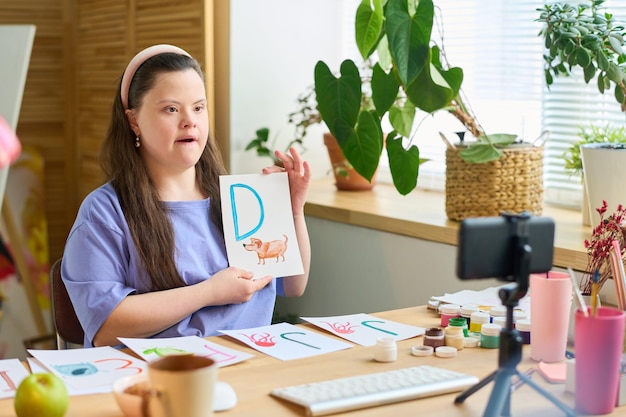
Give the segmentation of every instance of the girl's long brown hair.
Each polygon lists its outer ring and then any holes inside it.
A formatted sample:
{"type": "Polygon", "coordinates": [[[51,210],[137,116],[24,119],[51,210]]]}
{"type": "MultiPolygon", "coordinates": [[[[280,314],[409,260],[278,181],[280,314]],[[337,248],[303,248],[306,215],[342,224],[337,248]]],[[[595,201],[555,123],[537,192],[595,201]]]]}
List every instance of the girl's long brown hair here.
{"type": "MultiPolygon", "coordinates": [[[[165,206],[161,201],[157,191],[139,154],[140,148],[135,148],[135,136],[125,114],[118,88],[116,97],[113,104],[111,121],[100,153],[100,162],[107,180],[111,182],[116,192],[142,263],[150,278],[153,290],[163,290],[186,285],[177,270],[174,258],[175,250],[174,231],[165,206]]],[[[128,101],[130,109],[141,106],[144,96],[154,85],[157,75],[166,72],[181,71],[193,69],[205,80],[200,66],[196,60],[187,56],[173,53],[163,53],[149,59],[139,67],[131,82],[128,101]]],[[[202,192],[209,197],[211,202],[209,213],[211,219],[222,231],[222,222],[219,185],[219,176],[226,173],[220,153],[214,141],[209,137],[200,159],[196,165],[196,179],[202,192]]]]}

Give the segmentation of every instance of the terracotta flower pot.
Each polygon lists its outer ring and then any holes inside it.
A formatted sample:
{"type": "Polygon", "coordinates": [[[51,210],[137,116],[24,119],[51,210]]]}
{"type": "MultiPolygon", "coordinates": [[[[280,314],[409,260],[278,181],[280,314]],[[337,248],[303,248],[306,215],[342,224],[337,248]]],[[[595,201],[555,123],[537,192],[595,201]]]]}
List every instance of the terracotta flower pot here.
{"type": "Polygon", "coordinates": [[[335,184],[338,190],[351,191],[371,190],[375,184],[376,172],[374,175],[371,182],[370,182],[354,170],[345,158],[342,151],[333,135],[329,133],[324,133],[324,142],[328,150],[329,155],[335,180],[335,184]]]}

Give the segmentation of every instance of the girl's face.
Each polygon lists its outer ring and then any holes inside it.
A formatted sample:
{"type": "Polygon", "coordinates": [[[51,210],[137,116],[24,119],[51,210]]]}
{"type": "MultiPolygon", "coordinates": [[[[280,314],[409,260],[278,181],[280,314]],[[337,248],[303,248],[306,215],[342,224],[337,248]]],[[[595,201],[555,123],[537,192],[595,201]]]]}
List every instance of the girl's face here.
{"type": "Polygon", "coordinates": [[[207,141],[209,130],[206,93],[204,84],[200,76],[192,69],[182,71],[166,72],[157,76],[153,87],[144,97],[140,106],[133,110],[127,110],[126,113],[134,133],[141,138],[139,152],[151,175],[165,176],[178,174],[194,168],[202,153],[207,141]]]}

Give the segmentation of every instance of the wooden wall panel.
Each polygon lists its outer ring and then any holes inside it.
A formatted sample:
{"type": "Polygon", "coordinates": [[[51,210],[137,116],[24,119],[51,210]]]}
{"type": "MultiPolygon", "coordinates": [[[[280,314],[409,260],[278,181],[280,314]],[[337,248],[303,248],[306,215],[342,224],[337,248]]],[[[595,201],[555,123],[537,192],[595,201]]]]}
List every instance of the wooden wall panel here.
{"type": "MultiPolygon", "coordinates": [[[[185,49],[200,61],[207,76],[207,83],[213,83],[215,71],[213,65],[213,16],[214,0],[190,0],[182,2],[166,0],[128,0],[121,2],[106,0],[30,0],[22,2],[0,0],[0,24],[35,24],[37,28],[25,90],[17,133],[24,144],[37,146],[44,155],[45,169],[46,211],[48,215],[50,259],[54,260],[62,255],[64,244],[80,203],[87,194],[102,183],[103,179],[98,160],[99,150],[110,119],[111,107],[124,67],[134,54],[144,47],[158,43],[172,43],[185,49]]],[[[207,85],[211,122],[214,126],[213,85],[207,85]]]]}
{"type": "Polygon", "coordinates": [[[66,135],[65,97],[69,87],[64,82],[65,70],[64,63],[68,49],[67,39],[64,38],[63,4],[61,0],[32,0],[20,2],[0,0],[0,24],[36,24],[36,31],[17,130],[18,135],[23,144],[34,146],[43,154],[45,163],[44,179],[46,208],[48,227],[50,258],[54,259],[60,255],[69,229],[67,210],[73,210],[72,198],[74,194],[74,185],[66,180],[69,167],[73,160],[71,142],[71,138],[66,135]]]}

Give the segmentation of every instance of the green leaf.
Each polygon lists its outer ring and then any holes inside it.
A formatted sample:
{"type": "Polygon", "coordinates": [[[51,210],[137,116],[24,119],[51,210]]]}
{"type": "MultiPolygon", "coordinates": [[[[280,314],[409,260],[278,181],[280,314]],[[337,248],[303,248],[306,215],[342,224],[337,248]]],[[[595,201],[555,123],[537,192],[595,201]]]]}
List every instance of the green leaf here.
{"type": "Polygon", "coordinates": [[[595,76],[596,70],[595,66],[591,63],[586,67],[584,67],[583,71],[584,75],[584,79],[585,83],[589,83],[591,79],[595,76]]]}
{"type": "Polygon", "coordinates": [[[359,114],[361,102],[361,78],[357,67],[352,60],[345,60],[341,65],[340,70],[341,76],[336,78],[325,63],[320,60],[315,67],[315,92],[320,114],[330,131],[341,146],[352,135],[359,114]]]}
{"type": "Polygon", "coordinates": [[[412,103],[419,108],[429,113],[439,110],[447,106],[456,95],[454,90],[450,86],[445,79],[437,70],[434,65],[428,65],[419,75],[419,77],[411,84],[404,89],[406,93],[412,103]]]}
{"type": "Polygon", "coordinates": [[[269,137],[269,128],[264,127],[266,128],[261,128],[256,131],[257,138],[263,142],[267,142],[269,137]]]}
{"type": "Polygon", "coordinates": [[[403,136],[405,137],[409,137],[411,133],[412,127],[415,117],[416,112],[415,107],[408,99],[402,107],[394,106],[390,108],[389,113],[389,120],[393,128],[403,136]]]}
{"type": "Polygon", "coordinates": [[[355,20],[355,32],[356,44],[363,59],[367,59],[376,49],[376,47],[383,33],[383,21],[384,21],[382,4],[381,0],[362,0],[357,9],[355,20]],[[371,8],[370,4],[375,8],[371,8]]]}
{"type": "Polygon", "coordinates": [[[477,139],[478,142],[484,144],[489,144],[500,146],[507,146],[512,144],[517,140],[517,135],[504,133],[498,133],[494,134],[484,135],[477,139]]]}
{"type": "Polygon", "coordinates": [[[609,66],[609,68],[606,72],[606,74],[609,80],[615,82],[616,84],[621,82],[622,80],[622,73],[619,67],[615,64],[611,62],[609,66]]]}
{"type": "Polygon", "coordinates": [[[601,74],[597,79],[597,86],[600,93],[603,94],[605,90],[605,85],[604,76],[601,74]]]}
{"type": "Polygon", "coordinates": [[[623,105],[626,103],[626,99],[623,90],[618,86],[620,85],[616,85],[614,92],[614,95],[617,101],[623,105]]]}
{"type": "Polygon", "coordinates": [[[479,144],[477,143],[460,151],[460,155],[466,162],[471,163],[484,163],[499,159],[502,155],[502,151],[489,144],[479,144]]]}
{"type": "Polygon", "coordinates": [[[432,0],[420,0],[415,15],[410,16],[406,0],[388,0],[385,15],[385,31],[388,39],[390,53],[395,64],[397,72],[402,84],[406,86],[412,83],[429,62],[430,38],[433,24],[434,8],[432,0]]]}
{"type": "Polygon", "coordinates": [[[600,51],[597,55],[596,59],[598,66],[599,69],[603,71],[607,71],[609,67],[609,62],[606,56],[601,52],[600,51]]]}
{"type": "Polygon", "coordinates": [[[383,147],[383,138],[382,129],[380,125],[380,120],[373,111],[370,112],[364,111],[359,114],[357,128],[341,147],[344,155],[357,172],[370,181],[377,169],[382,151],[383,147]]]}
{"type": "Polygon", "coordinates": [[[410,146],[408,150],[403,148],[402,137],[396,137],[391,135],[387,138],[386,147],[388,155],[390,169],[395,187],[402,195],[406,195],[416,187],[419,173],[419,167],[422,161],[419,156],[419,149],[415,146],[410,146]]]}
{"type": "Polygon", "coordinates": [[[584,68],[588,66],[590,64],[591,60],[590,56],[587,50],[586,49],[581,47],[577,49],[576,54],[576,61],[578,65],[584,68]]]}
{"type": "Polygon", "coordinates": [[[623,44],[623,40],[613,34],[609,34],[608,39],[610,46],[614,49],[616,53],[620,55],[624,53],[622,46],[623,44]]]}
{"type": "Polygon", "coordinates": [[[397,79],[392,72],[388,74],[377,64],[373,67],[372,82],[371,80],[372,97],[378,116],[381,117],[386,113],[394,102],[398,94],[399,86],[397,79]]]}

